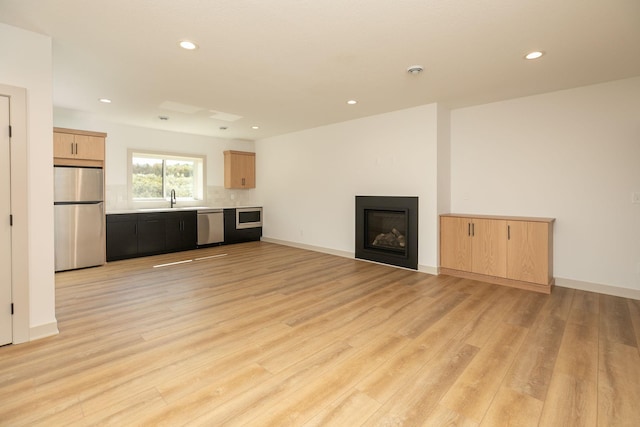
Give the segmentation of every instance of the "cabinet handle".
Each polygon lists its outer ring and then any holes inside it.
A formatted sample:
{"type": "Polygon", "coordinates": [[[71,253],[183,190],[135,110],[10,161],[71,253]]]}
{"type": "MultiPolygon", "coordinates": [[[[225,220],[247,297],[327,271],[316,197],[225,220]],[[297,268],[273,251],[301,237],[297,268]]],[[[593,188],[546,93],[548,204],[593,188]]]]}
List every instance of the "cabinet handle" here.
{"type": "Polygon", "coordinates": [[[245,186],[245,178],[242,178],[242,186],[245,186]]]}
{"type": "Polygon", "coordinates": [[[476,236],[475,235],[475,225],[476,224],[472,223],[472,237],[476,236]]]}
{"type": "Polygon", "coordinates": [[[72,143],[70,143],[71,153],[73,156],[74,152],[74,144],[72,143]]]}
{"type": "Polygon", "coordinates": [[[78,145],[77,143],[73,144],[75,145],[75,153],[77,156],[78,152],[78,145]]]}
{"type": "Polygon", "coordinates": [[[507,228],[508,230],[508,240],[510,240],[510,226],[509,224],[507,228]]]}
{"type": "Polygon", "coordinates": [[[471,236],[471,223],[468,223],[468,236],[471,236]]]}
{"type": "Polygon", "coordinates": [[[137,235],[138,233],[138,228],[137,224],[138,223],[134,224],[134,234],[137,235]]]}

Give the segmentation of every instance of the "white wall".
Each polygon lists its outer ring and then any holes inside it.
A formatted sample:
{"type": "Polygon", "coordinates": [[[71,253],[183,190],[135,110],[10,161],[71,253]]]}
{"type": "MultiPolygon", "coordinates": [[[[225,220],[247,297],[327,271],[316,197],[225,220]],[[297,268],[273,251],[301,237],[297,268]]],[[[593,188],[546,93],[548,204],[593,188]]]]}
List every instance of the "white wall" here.
{"type": "Polygon", "coordinates": [[[640,192],[640,78],[624,80],[456,110],[451,114],[452,136],[451,206],[453,211],[464,213],[555,217],[554,273],[556,277],[630,289],[640,290],[640,204],[632,204],[632,192],[640,192]]]}
{"type": "Polygon", "coordinates": [[[55,316],[55,293],[53,239],[53,188],[50,184],[53,178],[52,157],[52,51],[51,38],[5,25],[0,23],[0,50],[2,54],[2,64],[0,68],[0,83],[25,88],[27,95],[27,144],[28,156],[25,165],[12,165],[12,167],[23,168],[27,182],[28,228],[28,282],[18,286],[29,286],[29,326],[32,339],[57,332],[57,324],[55,316]]]}
{"type": "Polygon", "coordinates": [[[127,193],[127,183],[128,149],[149,150],[162,152],[201,155],[206,156],[206,170],[207,188],[205,204],[231,206],[253,204],[255,197],[255,190],[224,190],[224,150],[255,151],[254,141],[233,140],[138,127],[96,120],[91,114],[58,108],[54,111],[54,125],[58,127],[95,131],[107,133],[106,149],[106,200],[107,212],[135,207],[129,201],[127,193]]]}
{"type": "Polygon", "coordinates": [[[437,267],[437,185],[438,127],[437,106],[432,104],[312,129],[262,140],[256,142],[257,160],[257,183],[260,197],[265,209],[263,235],[267,238],[354,254],[355,249],[355,195],[419,196],[419,263],[421,267],[433,268],[437,267]]]}
{"type": "Polygon", "coordinates": [[[439,104],[437,113],[438,121],[437,129],[438,139],[437,160],[438,172],[437,176],[438,182],[437,189],[438,187],[438,207],[437,214],[451,213],[451,140],[450,142],[451,134],[450,111],[439,104]]]}

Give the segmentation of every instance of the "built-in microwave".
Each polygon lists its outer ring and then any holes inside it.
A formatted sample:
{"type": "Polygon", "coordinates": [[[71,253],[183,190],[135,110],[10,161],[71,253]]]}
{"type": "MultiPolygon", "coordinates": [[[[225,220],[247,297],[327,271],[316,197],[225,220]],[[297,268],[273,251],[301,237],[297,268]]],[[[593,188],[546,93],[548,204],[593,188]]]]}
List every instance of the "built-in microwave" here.
{"type": "Polygon", "coordinates": [[[244,229],[249,228],[262,227],[262,207],[251,207],[249,208],[236,208],[236,229],[244,229]]]}

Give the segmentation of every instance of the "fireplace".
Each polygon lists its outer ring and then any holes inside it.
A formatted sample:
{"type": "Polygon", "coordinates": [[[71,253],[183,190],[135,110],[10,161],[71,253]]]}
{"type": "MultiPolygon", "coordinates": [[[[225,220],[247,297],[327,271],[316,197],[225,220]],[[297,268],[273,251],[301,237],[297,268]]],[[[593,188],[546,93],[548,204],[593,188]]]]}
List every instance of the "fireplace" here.
{"type": "Polygon", "coordinates": [[[417,269],[418,261],[418,197],[370,196],[356,196],[356,231],[355,254],[356,258],[379,262],[413,269],[417,269]]]}

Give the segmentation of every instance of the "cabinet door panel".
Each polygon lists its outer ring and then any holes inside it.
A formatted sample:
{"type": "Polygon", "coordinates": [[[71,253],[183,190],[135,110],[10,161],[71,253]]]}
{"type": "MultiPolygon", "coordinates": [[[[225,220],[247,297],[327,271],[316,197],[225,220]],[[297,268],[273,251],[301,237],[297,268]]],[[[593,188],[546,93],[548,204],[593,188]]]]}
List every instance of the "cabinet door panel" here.
{"type": "Polygon", "coordinates": [[[75,140],[77,144],[77,157],[82,159],[93,160],[104,160],[104,138],[94,136],[80,135],[76,135],[75,140]]]}
{"type": "Polygon", "coordinates": [[[146,215],[142,215],[138,220],[138,250],[140,254],[146,254],[159,253],[165,251],[166,245],[165,239],[166,231],[165,219],[157,215],[157,218],[142,218],[146,215]]]}
{"type": "Polygon", "coordinates": [[[507,272],[507,226],[506,221],[502,220],[484,219],[473,219],[472,226],[472,267],[471,272],[499,277],[505,277],[507,272]]]}
{"type": "Polygon", "coordinates": [[[73,134],[62,133],[58,133],[54,132],[53,136],[54,142],[54,157],[61,158],[75,158],[75,142],[73,134]]]}
{"type": "Polygon", "coordinates": [[[184,214],[183,217],[182,247],[185,249],[195,249],[197,246],[197,214],[194,210],[193,212],[184,214]]]}
{"type": "Polygon", "coordinates": [[[440,229],[441,241],[440,265],[444,268],[467,271],[471,269],[471,248],[470,225],[471,221],[467,218],[457,217],[441,217],[440,229]]]}
{"type": "Polygon", "coordinates": [[[171,251],[178,250],[182,249],[182,216],[178,213],[168,213],[164,215],[165,219],[165,229],[166,233],[165,238],[165,247],[167,251],[171,251]]]}
{"type": "Polygon", "coordinates": [[[235,188],[243,188],[243,182],[246,182],[245,175],[247,166],[246,165],[246,156],[239,154],[234,154],[232,158],[232,186],[235,188]]]}
{"type": "Polygon", "coordinates": [[[548,258],[549,238],[549,224],[538,222],[514,221],[509,221],[507,225],[509,237],[507,247],[507,278],[517,280],[542,284],[547,284],[549,280],[549,262],[548,258]]]}
{"type": "Polygon", "coordinates": [[[112,261],[134,257],[138,254],[137,233],[137,221],[134,216],[134,219],[129,221],[107,221],[106,232],[106,257],[107,261],[112,261]]]}
{"type": "Polygon", "coordinates": [[[241,184],[243,188],[255,188],[255,155],[244,155],[242,161],[242,177],[241,184]]]}

